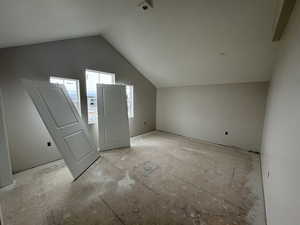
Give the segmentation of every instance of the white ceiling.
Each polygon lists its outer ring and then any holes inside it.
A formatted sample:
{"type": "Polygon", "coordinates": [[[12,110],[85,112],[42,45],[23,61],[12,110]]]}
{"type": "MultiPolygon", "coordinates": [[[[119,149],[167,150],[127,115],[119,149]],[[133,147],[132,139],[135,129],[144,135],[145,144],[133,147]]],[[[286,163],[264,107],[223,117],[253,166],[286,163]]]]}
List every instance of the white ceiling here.
{"type": "Polygon", "coordinates": [[[100,34],[105,28],[121,20],[136,5],[132,3],[129,5],[128,1],[120,0],[0,0],[0,47],[14,46],[55,40],[59,40],[67,38],[78,37],[96,34],[100,34]]]}
{"type": "Polygon", "coordinates": [[[140,0],[18,0],[0,0],[0,47],[6,47],[97,34],[101,34],[117,49],[139,70],[158,87],[204,84],[215,84],[260,81],[270,80],[273,59],[276,46],[271,42],[272,36],[272,28],[276,10],[276,0],[228,0],[224,1],[216,0],[154,0],[154,10],[143,13],[136,8],[140,0]]]}

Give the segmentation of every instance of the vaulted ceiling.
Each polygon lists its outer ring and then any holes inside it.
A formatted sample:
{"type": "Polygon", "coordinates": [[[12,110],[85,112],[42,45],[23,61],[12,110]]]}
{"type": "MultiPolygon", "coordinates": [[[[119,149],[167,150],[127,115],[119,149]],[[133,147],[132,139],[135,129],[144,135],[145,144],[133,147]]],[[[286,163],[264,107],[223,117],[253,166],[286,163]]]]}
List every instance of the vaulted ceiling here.
{"type": "Polygon", "coordinates": [[[14,46],[90,35],[101,34],[145,76],[158,87],[206,84],[216,84],[261,81],[266,81],[270,79],[273,61],[276,49],[276,43],[272,42],[273,25],[275,17],[277,0],[228,0],[224,1],[216,0],[153,0],[154,9],[143,12],[136,6],[142,1],[136,0],[53,0],[49,1],[35,0],[0,0],[0,47],[14,46]]]}

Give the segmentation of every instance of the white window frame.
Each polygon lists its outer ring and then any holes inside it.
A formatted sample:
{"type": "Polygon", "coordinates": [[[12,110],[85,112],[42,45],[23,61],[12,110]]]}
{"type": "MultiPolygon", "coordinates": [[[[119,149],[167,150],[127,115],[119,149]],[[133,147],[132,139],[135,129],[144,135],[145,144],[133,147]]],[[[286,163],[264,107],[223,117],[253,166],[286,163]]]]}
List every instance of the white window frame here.
{"type": "Polygon", "coordinates": [[[75,79],[62,77],[56,76],[51,76],[49,77],[49,81],[50,83],[54,83],[55,82],[51,82],[52,77],[54,79],[64,80],[62,81],[69,80],[74,81],[76,82],[78,99],[79,102],[78,107],[74,104],[76,108],[77,109],[80,116],[82,115],[81,110],[81,102],[80,87],[80,83],[79,79],[75,79]]]}
{"type": "MultiPolygon", "coordinates": [[[[110,84],[115,84],[115,73],[99,71],[90,69],[86,69],[85,72],[85,76],[86,82],[88,79],[87,80],[88,74],[88,72],[97,73],[98,75],[98,80],[95,85],[97,84],[101,84],[101,74],[106,75],[110,75],[112,78],[112,83],[110,84]]],[[[89,105],[87,105],[88,120],[88,124],[96,124],[97,122],[98,121],[93,121],[90,119],[89,112],[89,105]]],[[[88,92],[87,82],[86,83],[86,91],[87,99],[87,103],[89,103],[88,97],[89,99],[88,92]]],[[[95,97],[96,99],[97,97],[97,93],[95,97]]],[[[97,111],[96,114],[97,116],[97,111]]]]}

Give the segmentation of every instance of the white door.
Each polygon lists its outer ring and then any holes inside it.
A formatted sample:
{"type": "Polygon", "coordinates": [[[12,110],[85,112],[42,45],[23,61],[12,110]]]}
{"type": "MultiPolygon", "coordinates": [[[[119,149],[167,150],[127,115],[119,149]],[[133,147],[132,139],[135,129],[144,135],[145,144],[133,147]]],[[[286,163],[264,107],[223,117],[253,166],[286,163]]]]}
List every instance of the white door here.
{"type": "Polygon", "coordinates": [[[71,173],[75,179],[79,176],[97,159],[99,155],[96,148],[92,143],[85,125],[78,113],[64,86],[59,84],[52,84],[47,82],[37,81],[23,80],[24,85],[39,113],[44,123],[47,128],[71,173]]]}
{"type": "Polygon", "coordinates": [[[0,91],[0,188],[4,187],[13,183],[12,171],[11,166],[10,160],[8,143],[6,127],[4,111],[4,107],[3,102],[1,90],[0,91]]]}
{"type": "Polygon", "coordinates": [[[116,148],[126,147],[130,147],[129,123],[128,119],[127,106],[126,87],[122,85],[113,85],[97,84],[97,95],[98,117],[99,137],[99,141],[100,151],[105,150],[116,148]]]}

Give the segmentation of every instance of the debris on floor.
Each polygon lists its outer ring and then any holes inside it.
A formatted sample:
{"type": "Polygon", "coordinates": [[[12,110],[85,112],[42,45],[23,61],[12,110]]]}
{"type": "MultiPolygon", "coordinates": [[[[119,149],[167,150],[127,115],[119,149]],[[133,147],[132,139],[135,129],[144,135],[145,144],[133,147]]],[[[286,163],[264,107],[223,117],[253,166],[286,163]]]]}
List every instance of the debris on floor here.
{"type": "Polygon", "coordinates": [[[135,184],[135,180],[132,179],[129,175],[129,171],[126,171],[126,175],[122,179],[118,181],[118,185],[120,189],[131,189],[131,187],[135,184]]]}
{"type": "Polygon", "coordinates": [[[8,191],[0,197],[0,201],[5,225],[35,224],[50,225],[93,225],[97,224],[106,225],[180,225],[265,225],[265,218],[259,161],[258,155],[230,148],[192,140],[183,137],[160,132],[152,132],[151,134],[135,139],[130,150],[104,152],[101,163],[97,162],[82,176],[75,182],[71,182],[66,166],[60,161],[41,166],[15,175],[16,185],[14,189],[8,191]],[[185,147],[189,151],[182,151],[185,147]]]}
{"type": "Polygon", "coordinates": [[[143,163],[144,172],[144,176],[148,176],[152,173],[157,169],[160,167],[154,163],[150,161],[147,161],[143,163]]]}

